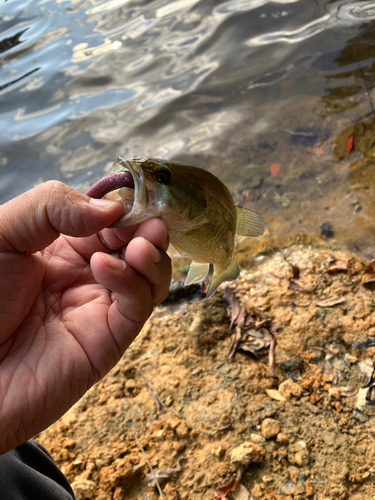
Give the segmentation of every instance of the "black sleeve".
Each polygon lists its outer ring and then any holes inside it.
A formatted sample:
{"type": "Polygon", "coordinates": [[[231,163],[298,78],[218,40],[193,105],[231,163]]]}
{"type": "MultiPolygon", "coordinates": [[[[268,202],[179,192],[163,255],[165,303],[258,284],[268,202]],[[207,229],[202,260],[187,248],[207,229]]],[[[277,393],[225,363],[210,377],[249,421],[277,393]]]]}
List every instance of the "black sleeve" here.
{"type": "Polygon", "coordinates": [[[68,481],[56,464],[49,453],[36,441],[30,440],[7,453],[0,456],[0,498],[3,500],[74,500],[74,494],[68,481]]]}

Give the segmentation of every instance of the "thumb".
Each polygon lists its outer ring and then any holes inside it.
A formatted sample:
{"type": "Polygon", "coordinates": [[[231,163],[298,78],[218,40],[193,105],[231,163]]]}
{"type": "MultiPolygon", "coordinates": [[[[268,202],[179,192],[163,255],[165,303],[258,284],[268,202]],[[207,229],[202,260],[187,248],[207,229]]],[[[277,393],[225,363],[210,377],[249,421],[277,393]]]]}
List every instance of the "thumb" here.
{"type": "Polygon", "coordinates": [[[124,215],[124,207],[121,202],[110,200],[95,200],[88,197],[59,181],[47,181],[0,206],[0,252],[9,252],[32,253],[42,250],[51,244],[61,234],[79,237],[89,236],[109,226],[124,215]]]}

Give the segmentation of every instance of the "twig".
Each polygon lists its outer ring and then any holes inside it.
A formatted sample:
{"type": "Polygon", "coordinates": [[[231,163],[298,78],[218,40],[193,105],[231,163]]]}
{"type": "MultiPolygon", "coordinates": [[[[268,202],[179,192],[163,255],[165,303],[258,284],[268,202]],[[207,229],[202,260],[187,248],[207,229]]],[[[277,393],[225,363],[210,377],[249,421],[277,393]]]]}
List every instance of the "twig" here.
{"type": "Polygon", "coordinates": [[[155,480],[155,482],[161,498],[164,499],[164,496],[159,483],[157,477],[149,460],[137,436],[134,430],[132,428],[133,435],[137,443],[137,444],[141,451],[148,465],[152,475],[155,480]]]}
{"type": "Polygon", "coordinates": [[[263,328],[262,327],[262,331],[264,335],[264,337],[268,339],[270,343],[269,350],[268,355],[269,353],[269,362],[270,374],[273,378],[275,375],[274,354],[276,344],[276,340],[273,334],[268,331],[267,329],[263,328]]]}
{"type": "Polygon", "coordinates": [[[151,383],[145,376],[143,372],[137,366],[133,365],[133,366],[139,373],[146,383],[157,406],[158,411],[162,413],[166,413],[166,407],[160,398],[157,392],[154,388],[151,383]]]}
{"type": "Polygon", "coordinates": [[[207,432],[207,436],[212,437],[219,433],[223,432],[233,427],[231,423],[230,424],[223,426],[215,430],[208,433],[207,432]]]}
{"type": "Polygon", "coordinates": [[[210,483],[207,483],[201,486],[198,486],[197,490],[198,489],[202,489],[217,485],[218,484],[222,481],[220,480],[215,481],[210,483]]]}

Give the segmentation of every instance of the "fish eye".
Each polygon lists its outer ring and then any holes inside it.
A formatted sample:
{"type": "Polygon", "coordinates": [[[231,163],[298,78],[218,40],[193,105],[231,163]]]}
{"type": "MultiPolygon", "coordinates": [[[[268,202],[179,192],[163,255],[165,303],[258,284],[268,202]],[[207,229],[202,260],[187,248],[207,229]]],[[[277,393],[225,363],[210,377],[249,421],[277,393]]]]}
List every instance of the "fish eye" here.
{"type": "Polygon", "coordinates": [[[167,184],[170,182],[171,178],[171,172],[168,170],[164,168],[158,168],[157,170],[156,168],[155,175],[158,183],[167,184]]]}

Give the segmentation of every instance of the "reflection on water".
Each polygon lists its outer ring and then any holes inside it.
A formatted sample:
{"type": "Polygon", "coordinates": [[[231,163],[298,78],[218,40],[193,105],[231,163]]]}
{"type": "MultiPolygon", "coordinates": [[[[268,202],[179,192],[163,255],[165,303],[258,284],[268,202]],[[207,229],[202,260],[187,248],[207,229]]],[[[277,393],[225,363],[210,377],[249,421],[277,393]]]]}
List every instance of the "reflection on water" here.
{"type": "Polygon", "coordinates": [[[147,155],[188,161],[208,169],[227,183],[235,198],[264,215],[271,238],[302,233],[318,235],[320,224],[327,221],[332,224],[336,238],[369,257],[374,251],[375,242],[372,173],[374,159],[367,138],[372,134],[375,41],[374,37],[375,1],[283,0],[101,0],[0,0],[0,161],[1,175],[0,198],[2,202],[44,180],[55,178],[81,188],[103,173],[117,156],[147,155]],[[344,151],[351,134],[357,138],[353,149],[344,151]]]}

